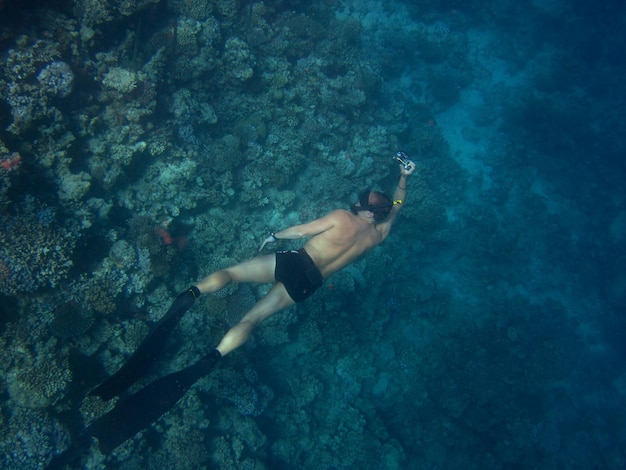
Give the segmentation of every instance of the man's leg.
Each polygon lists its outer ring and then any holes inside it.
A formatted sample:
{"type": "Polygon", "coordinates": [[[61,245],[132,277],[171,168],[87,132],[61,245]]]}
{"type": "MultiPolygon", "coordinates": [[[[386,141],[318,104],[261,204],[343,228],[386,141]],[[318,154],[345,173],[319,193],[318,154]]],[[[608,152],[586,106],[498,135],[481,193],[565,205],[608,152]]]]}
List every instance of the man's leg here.
{"type": "Polygon", "coordinates": [[[295,303],[288,294],[283,284],[279,282],[272,287],[268,294],[258,301],[239,323],[230,329],[216,348],[223,356],[245,343],[249,337],[251,332],[256,325],[273,314],[290,306],[295,303]]]}
{"type": "MultiPolygon", "coordinates": [[[[260,299],[244,317],[239,324],[229,330],[218,346],[198,362],[186,368],[160,378],[130,396],[122,398],[113,409],[90,424],[86,431],[88,436],[98,437],[100,449],[107,454],[140,430],[145,428],[173,406],[199,378],[209,373],[220,358],[247,341],[253,328],[264,319],[281,310],[295,304],[280,281],[274,285],[267,295],[260,299]],[[117,433],[111,433],[111,427],[119,428],[117,433]]],[[[243,275],[238,267],[226,269],[228,281],[248,279],[248,275],[243,275]]],[[[262,273],[265,269],[260,261],[256,267],[260,269],[252,275],[255,279],[263,277],[262,273]]],[[[215,282],[215,276],[211,275],[204,279],[211,287],[211,282],[215,282]]],[[[133,382],[124,385],[123,389],[117,390],[115,394],[119,393],[133,382]]],[[[254,268],[257,261],[248,265],[249,268],[254,268]]],[[[163,344],[159,341],[158,346],[163,344]]]]}
{"type": "Polygon", "coordinates": [[[248,282],[267,283],[275,281],[274,273],[276,262],[276,258],[275,254],[258,256],[247,261],[213,273],[207,276],[196,284],[201,293],[210,293],[215,292],[221,289],[231,282],[248,282]]]}

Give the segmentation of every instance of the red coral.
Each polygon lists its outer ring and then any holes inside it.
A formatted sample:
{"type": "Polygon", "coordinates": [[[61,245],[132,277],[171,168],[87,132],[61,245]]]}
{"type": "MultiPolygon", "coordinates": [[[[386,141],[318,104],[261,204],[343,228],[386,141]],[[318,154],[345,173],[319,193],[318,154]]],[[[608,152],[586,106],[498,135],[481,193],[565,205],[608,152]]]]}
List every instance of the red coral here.
{"type": "Polygon", "coordinates": [[[0,167],[4,170],[8,172],[15,170],[21,165],[21,155],[17,152],[13,152],[13,153],[3,158],[0,162],[0,167]]]}

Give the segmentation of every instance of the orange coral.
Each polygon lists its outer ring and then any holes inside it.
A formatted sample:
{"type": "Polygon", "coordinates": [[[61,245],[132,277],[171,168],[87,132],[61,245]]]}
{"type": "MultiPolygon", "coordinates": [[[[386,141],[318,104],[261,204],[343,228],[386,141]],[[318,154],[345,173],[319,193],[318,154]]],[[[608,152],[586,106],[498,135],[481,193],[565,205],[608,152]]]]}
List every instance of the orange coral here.
{"type": "Polygon", "coordinates": [[[18,152],[14,152],[0,161],[0,167],[8,172],[16,169],[20,166],[21,162],[21,156],[18,152]]]}

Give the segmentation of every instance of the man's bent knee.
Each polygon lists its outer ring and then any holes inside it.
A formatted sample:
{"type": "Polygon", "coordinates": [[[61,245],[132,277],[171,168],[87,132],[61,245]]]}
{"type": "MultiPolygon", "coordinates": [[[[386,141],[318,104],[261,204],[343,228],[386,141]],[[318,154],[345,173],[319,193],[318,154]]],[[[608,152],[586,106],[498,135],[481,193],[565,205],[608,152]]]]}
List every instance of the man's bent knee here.
{"type": "Polygon", "coordinates": [[[202,293],[212,293],[218,291],[233,281],[231,274],[226,270],[223,270],[212,273],[200,281],[197,286],[202,293]]]}
{"type": "Polygon", "coordinates": [[[248,339],[257,322],[243,320],[229,330],[219,344],[216,349],[224,356],[245,343],[248,339]]]}

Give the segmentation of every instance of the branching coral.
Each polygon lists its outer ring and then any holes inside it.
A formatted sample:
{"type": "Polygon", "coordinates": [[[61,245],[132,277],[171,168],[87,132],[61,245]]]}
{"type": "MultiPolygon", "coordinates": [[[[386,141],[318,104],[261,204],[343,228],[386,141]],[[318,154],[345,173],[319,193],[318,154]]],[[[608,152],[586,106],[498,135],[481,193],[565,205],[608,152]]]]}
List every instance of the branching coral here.
{"type": "Polygon", "coordinates": [[[45,468],[54,454],[62,452],[69,446],[69,434],[58,421],[43,411],[17,407],[12,413],[3,432],[3,437],[0,441],[0,466],[5,469],[36,469],[45,468]]]}
{"type": "Polygon", "coordinates": [[[7,295],[13,295],[32,292],[45,285],[54,287],[65,277],[73,264],[72,255],[79,232],[75,229],[58,226],[55,222],[55,213],[48,208],[42,207],[38,209],[31,208],[23,214],[11,216],[1,215],[0,219],[3,229],[0,233],[0,293],[7,295]]]}

